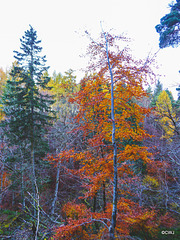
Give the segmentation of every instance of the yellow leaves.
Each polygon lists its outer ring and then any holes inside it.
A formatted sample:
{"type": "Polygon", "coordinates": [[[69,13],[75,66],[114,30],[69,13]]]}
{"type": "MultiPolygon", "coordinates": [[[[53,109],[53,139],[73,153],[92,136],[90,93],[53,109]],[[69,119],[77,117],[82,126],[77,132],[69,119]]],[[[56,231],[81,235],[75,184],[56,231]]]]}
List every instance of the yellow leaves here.
{"type": "Polygon", "coordinates": [[[158,188],[160,186],[158,180],[154,177],[152,177],[148,175],[143,179],[143,184],[146,185],[147,185],[154,188],[158,188]]]}
{"type": "Polygon", "coordinates": [[[69,71],[65,72],[65,75],[59,74],[54,73],[53,76],[48,84],[48,87],[50,87],[49,94],[51,94],[54,96],[55,102],[52,107],[53,107],[53,110],[57,111],[57,117],[59,117],[61,121],[65,121],[68,117],[69,118],[77,112],[77,106],[71,101],[70,103],[70,98],[72,98],[74,94],[78,91],[78,86],[75,81],[76,77],[73,74],[73,70],[70,69],[69,71]]]}
{"type": "Polygon", "coordinates": [[[170,141],[171,141],[170,138],[174,135],[175,125],[176,121],[177,123],[176,114],[174,110],[173,110],[171,101],[166,91],[162,91],[158,97],[156,104],[157,108],[157,112],[156,113],[159,118],[158,122],[159,121],[164,131],[164,135],[162,137],[167,139],[170,141]]]}
{"type": "Polygon", "coordinates": [[[166,91],[164,90],[163,90],[158,97],[156,104],[159,114],[167,116],[169,115],[169,113],[173,115],[174,115],[174,114],[172,110],[172,106],[171,101],[166,91]]]}
{"type": "MultiPolygon", "coordinates": [[[[0,68],[0,94],[2,97],[4,89],[6,84],[7,79],[7,75],[6,74],[3,70],[4,69],[0,68]]],[[[0,104],[0,121],[4,119],[5,115],[3,111],[3,104],[0,104]]]]}

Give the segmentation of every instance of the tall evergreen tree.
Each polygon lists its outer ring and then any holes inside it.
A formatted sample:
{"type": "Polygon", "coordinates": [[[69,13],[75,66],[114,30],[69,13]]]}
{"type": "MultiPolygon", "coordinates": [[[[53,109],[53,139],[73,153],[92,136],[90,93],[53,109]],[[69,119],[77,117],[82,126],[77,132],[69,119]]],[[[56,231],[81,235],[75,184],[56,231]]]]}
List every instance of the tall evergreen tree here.
{"type": "Polygon", "coordinates": [[[46,57],[40,55],[42,48],[38,45],[42,42],[37,39],[37,34],[31,25],[30,29],[26,31],[24,36],[20,39],[21,43],[20,52],[16,51],[14,56],[17,61],[14,65],[10,73],[10,78],[7,82],[7,87],[3,98],[4,100],[6,119],[4,123],[8,128],[8,138],[12,144],[19,145],[26,147],[26,160],[30,160],[32,164],[32,178],[35,178],[35,161],[46,152],[47,142],[44,137],[47,131],[47,128],[51,123],[53,117],[51,108],[51,104],[54,102],[51,97],[44,91],[50,88],[47,85],[50,79],[45,72],[49,69],[45,65],[46,61],[46,57]]]}
{"type": "Polygon", "coordinates": [[[156,102],[158,97],[163,90],[163,86],[161,82],[159,81],[161,80],[158,80],[155,87],[152,97],[151,105],[154,107],[155,105],[156,107],[156,102]]]}

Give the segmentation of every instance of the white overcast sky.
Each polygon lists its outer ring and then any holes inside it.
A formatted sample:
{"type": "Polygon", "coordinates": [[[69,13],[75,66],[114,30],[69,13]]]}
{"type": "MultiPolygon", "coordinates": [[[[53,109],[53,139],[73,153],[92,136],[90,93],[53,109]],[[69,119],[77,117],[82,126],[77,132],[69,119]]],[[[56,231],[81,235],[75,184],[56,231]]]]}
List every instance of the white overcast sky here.
{"type": "MultiPolygon", "coordinates": [[[[37,31],[38,36],[42,41],[43,53],[47,58],[47,63],[50,67],[50,75],[54,71],[63,73],[70,68],[74,69],[79,78],[84,75],[80,74],[79,69],[84,66],[85,61],[79,55],[85,53],[88,42],[87,38],[82,36],[83,31],[87,29],[95,37],[101,32],[100,21],[102,21],[105,30],[114,29],[116,34],[127,33],[127,36],[133,39],[131,47],[136,58],[145,58],[151,50],[152,54],[159,49],[159,36],[155,30],[155,26],[160,22],[160,18],[169,12],[168,4],[172,1],[170,0],[77,0],[0,0],[0,66],[5,70],[10,66],[14,60],[13,55],[13,50],[19,50],[20,44],[19,39],[24,35],[24,31],[28,29],[30,23],[37,31]]],[[[177,95],[175,89],[180,83],[180,48],[170,48],[163,49],[158,53],[157,60],[160,66],[159,73],[164,75],[160,79],[164,88],[167,88],[177,95]]]]}

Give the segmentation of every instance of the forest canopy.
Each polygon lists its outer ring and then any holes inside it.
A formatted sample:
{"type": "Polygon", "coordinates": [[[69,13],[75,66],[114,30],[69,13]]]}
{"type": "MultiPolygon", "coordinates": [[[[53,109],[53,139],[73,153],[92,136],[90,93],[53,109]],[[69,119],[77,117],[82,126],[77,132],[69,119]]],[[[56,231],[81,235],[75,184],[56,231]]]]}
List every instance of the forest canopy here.
{"type": "MultiPolygon", "coordinates": [[[[50,77],[46,63],[46,57],[42,55],[43,50],[35,29],[31,25],[20,40],[20,51],[14,51],[15,59],[10,70],[5,72],[0,67],[0,90],[1,94],[0,111],[0,131],[1,135],[0,150],[0,211],[1,215],[0,239],[63,239],[67,240],[78,239],[86,240],[105,239],[141,239],[156,240],[167,239],[164,232],[170,231],[173,236],[177,237],[180,230],[178,225],[180,209],[179,189],[180,185],[179,120],[180,111],[179,99],[175,101],[171,92],[163,87],[160,81],[153,72],[153,59],[138,60],[133,57],[128,47],[121,49],[119,42],[124,45],[128,44],[128,39],[122,35],[117,36],[109,32],[102,31],[98,39],[94,39],[86,32],[90,42],[87,53],[90,58],[90,62],[82,79],[78,82],[75,73],[72,69],[67,70],[64,74],[55,72],[50,77]],[[149,86],[155,84],[154,90],[149,86]]],[[[179,2],[172,7],[172,11],[176,12],[179,2]]],[[[158,26],[157,31],[163,31],[163,26],[158,26]]],[[[162,48],[170,43],[160,43],[162,48]]],[[[172,27],[172,23],[167,26],[172,27]]]]}

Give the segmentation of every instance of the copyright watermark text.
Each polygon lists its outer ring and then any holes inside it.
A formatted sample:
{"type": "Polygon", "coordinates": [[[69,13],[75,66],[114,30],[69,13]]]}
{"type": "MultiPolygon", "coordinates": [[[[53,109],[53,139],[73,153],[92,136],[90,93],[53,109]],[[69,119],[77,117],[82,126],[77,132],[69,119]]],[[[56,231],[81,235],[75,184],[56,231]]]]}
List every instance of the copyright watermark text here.
{"type": "Polygon", "coordinates": [[[166,235],[172,234],[173,236],[175,233],[175,231],[171,231],[165,230],[166,231],[161,231],[161,234],[166,235]]]}

